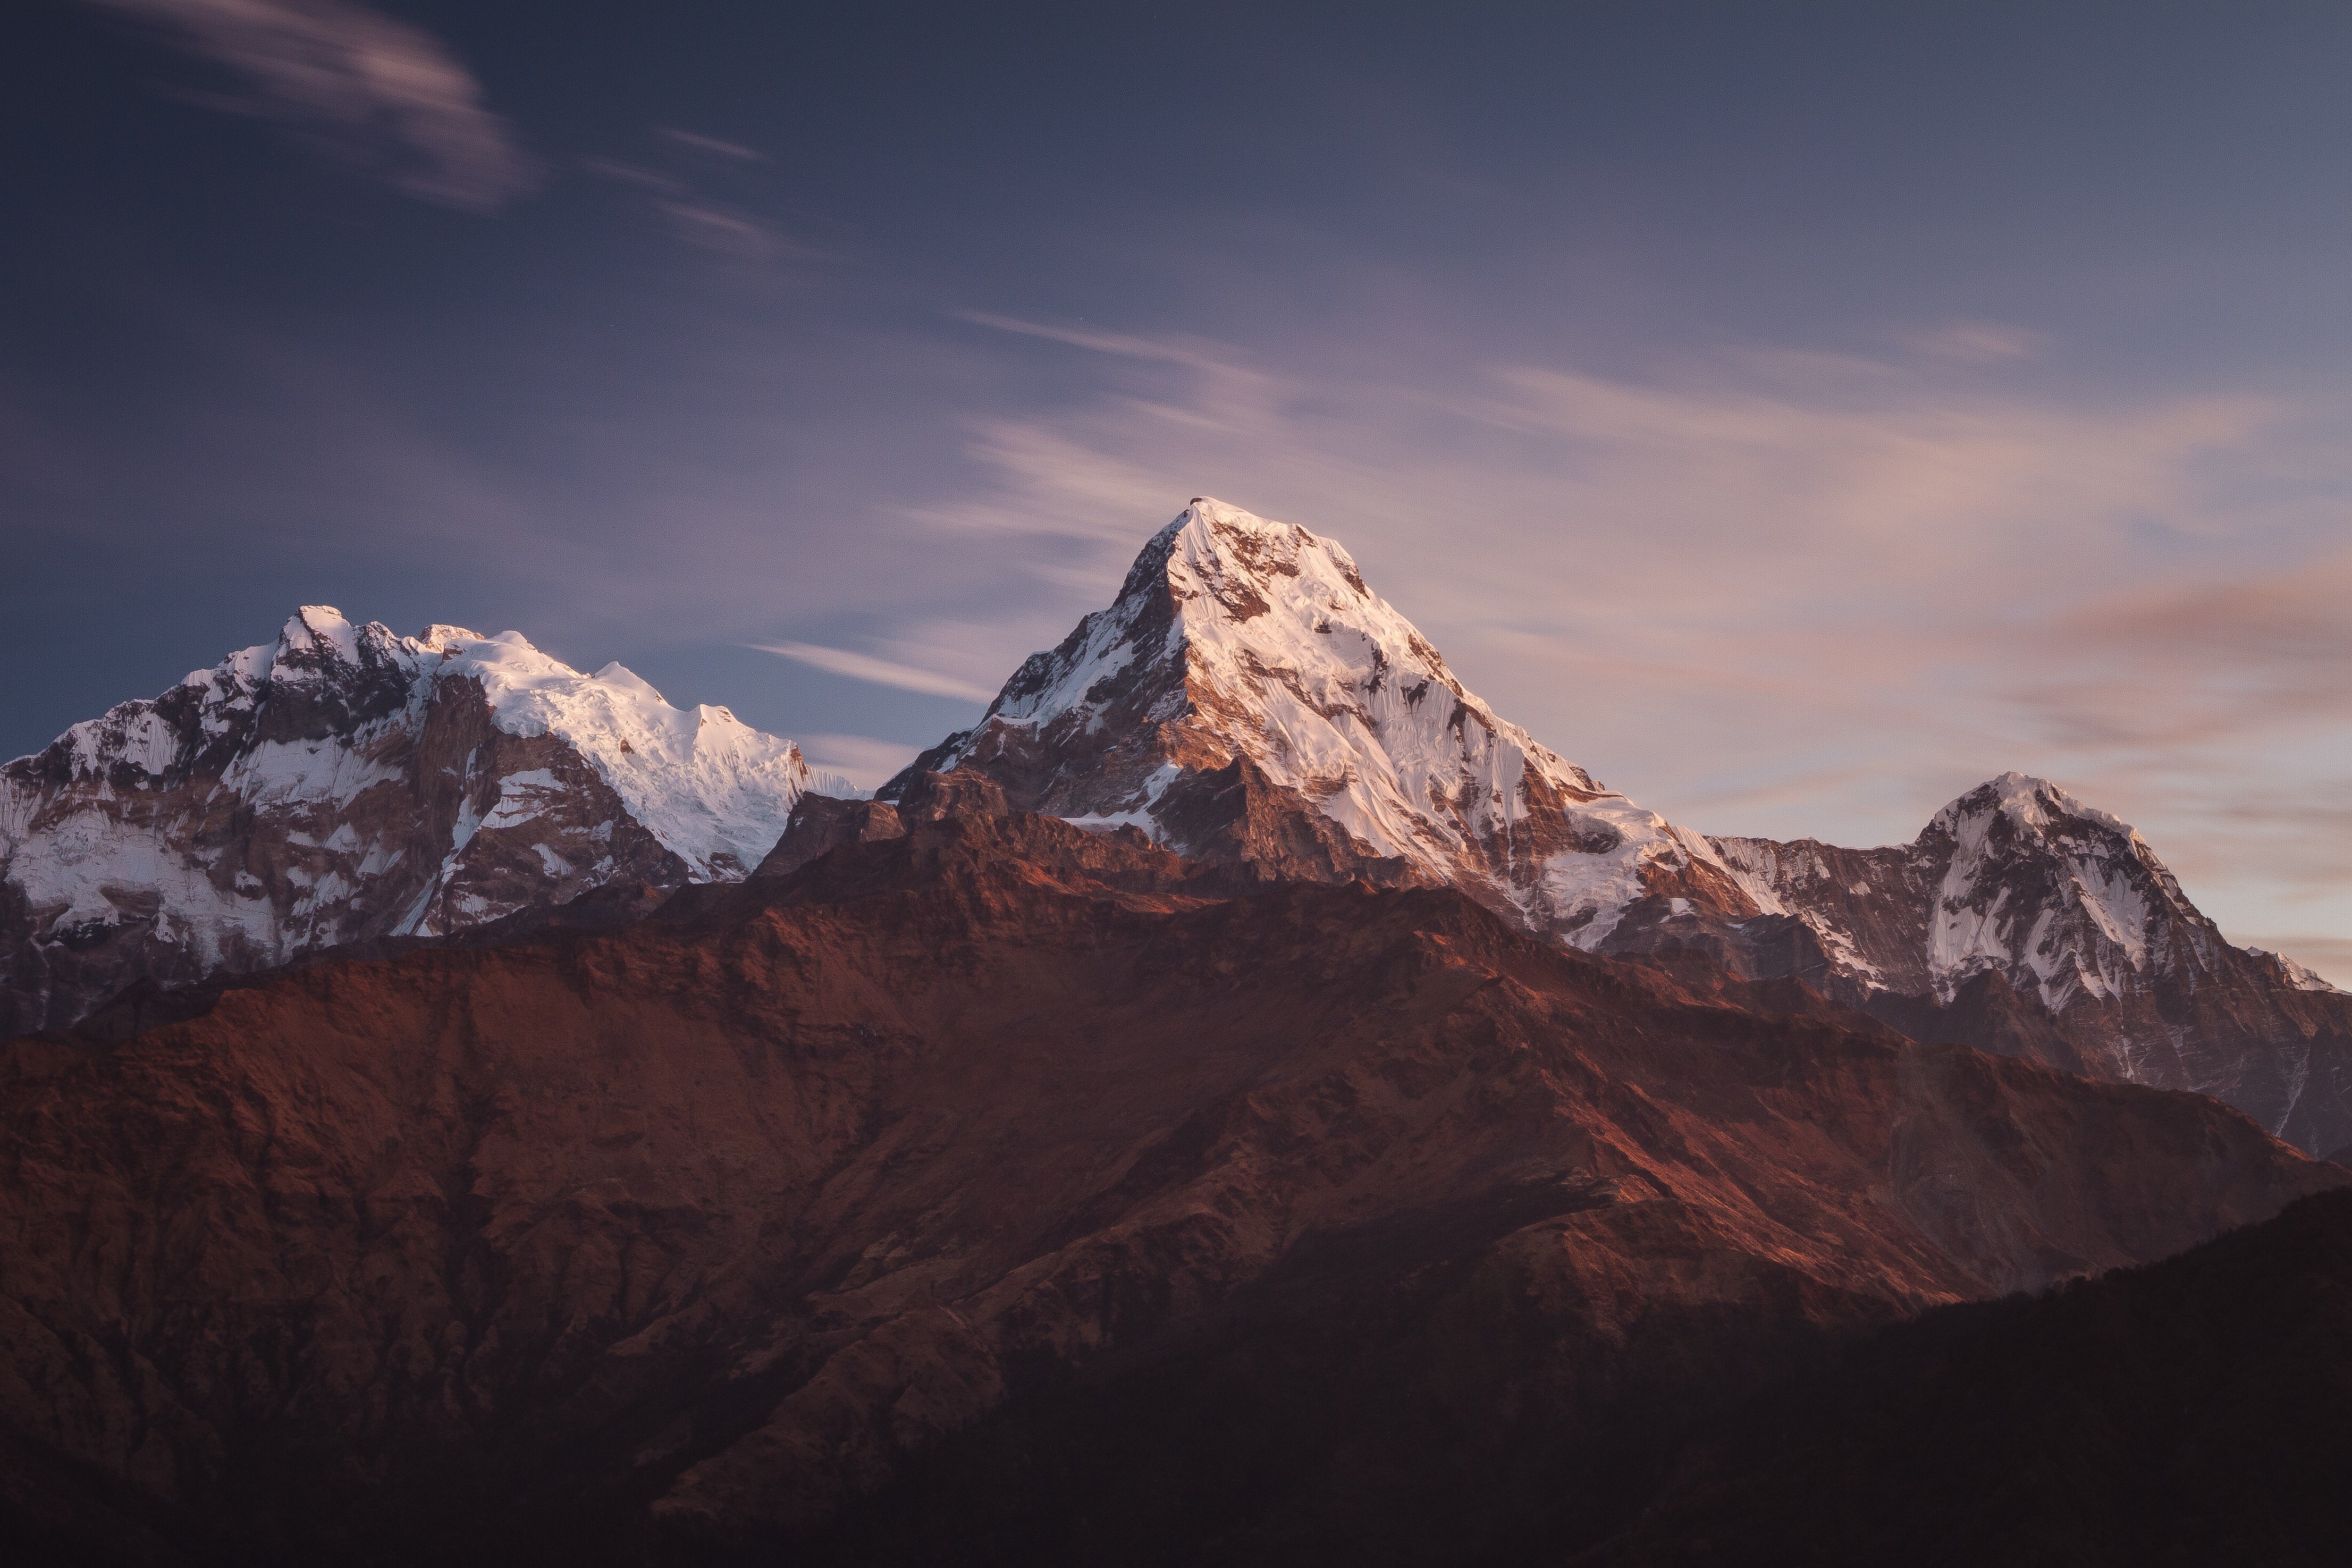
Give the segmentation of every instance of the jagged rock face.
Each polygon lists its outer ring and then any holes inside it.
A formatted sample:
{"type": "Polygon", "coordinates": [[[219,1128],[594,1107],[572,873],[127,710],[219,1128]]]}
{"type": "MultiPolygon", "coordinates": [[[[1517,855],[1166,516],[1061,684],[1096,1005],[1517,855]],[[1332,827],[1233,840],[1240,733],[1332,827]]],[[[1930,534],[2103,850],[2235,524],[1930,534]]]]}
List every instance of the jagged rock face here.
{"type": "Polygon", "coordinates": [[[898,806],[882,801],[833,796],[811,793],[803,795],[791,811],[783,835],[751,874],[755,879],[786,876],[839,845],[876,841],[902,836],[905,828],[898,806]]]}
{"type": "Polygon", "coordinates": [[[1201,498],[1144,547],[1111,607],[1087,616],[1060,647],[1027,659],[972,731],[951,736],[909,772],[981,769],[1001,784],[1014,805],[1094,826],[1132,825],[1185,855],[1254,864],[1276,876],[1454,885],[1528,928],[1594,951],[1664,920],[1740,921],[1760,913],[1705,842],[1603,787],[1469,693],[1418,630],[1370,588],[1337,542],[1201,498]]]}
{"type": "Polygon", "coordinates": [[[987,778],[966,772],[911,779],[896,805],[809,805],[793,825],[796,869],[677,893],[650,921],[482,950],[426,947],[386,963],[321,963],[226,991],[211,1011],[97,1052],[27,1038],[0,1052],[0,1506],[68,1485],[100,1521],[143,1521],[197,1562],[582,1562],[849,1560],[787,1550],[766,1532],[810,1525],[1005,1398],[1027,1367],[1127,1365],[1255,1323],[1432,1338],[1425,1396],[1487,1471],[1509,1472],[1531,1421],[1602,1432],[1605,1400],[1760,1334],[1868,1321],[2167,1254],[2345,1180],[2215,1105],[1899,1038],[1789,986],[1699,994],[1657,971],[1599,961],[1522,933],[1452,889],[1255,882],[1116,832],[1013,813],[987,778]]]}
{"type": "Polygon", "coordinates": [[[620,665],[586,677],[541,654],[514,632],[490,637],[440,625],[412,639],[314,605],[289,619],[276,644],[244,649],[153,700],[125,703],[0,769],[0,1034],[69,1026],[108,995],[142,979],[168,985],[270,966],[320,948],[381,936],[445,934],[615,881],[664,885],[740,877],[772,846],[807,775],[797,749],[712,707],[683,713],[620,665]]]}
{"type": "Polygon", "coordinates": [[[1811,982],[1844,978],[1907,994],[1925,994],[1932,989],[1927,964],[1927,916],[1934,885],[1929,858],[1906,846],[1853,849],[1807,839],[1788,843],[1764,839],[1711,836],[1710,843],[1761,907],[1795,917],[1810,941],[1790,972],[1811,982]]]}
{"type": "Polygon", "coordinates": [[[1822,987],[1913,1031],[2037,1057],[2091,1076],[2208,1093],[2244,1110],[2272,1131],[2317,1153],[2352,1142],[2352,1000],[2297,964],[2229,944],[2135,829],[2044,781],[2011,773],[1945,806],[1912,846],[1865,850],[1726,837],[1712,843],[1759,905],[1802,921],[1823,952],[1822,987]]]}

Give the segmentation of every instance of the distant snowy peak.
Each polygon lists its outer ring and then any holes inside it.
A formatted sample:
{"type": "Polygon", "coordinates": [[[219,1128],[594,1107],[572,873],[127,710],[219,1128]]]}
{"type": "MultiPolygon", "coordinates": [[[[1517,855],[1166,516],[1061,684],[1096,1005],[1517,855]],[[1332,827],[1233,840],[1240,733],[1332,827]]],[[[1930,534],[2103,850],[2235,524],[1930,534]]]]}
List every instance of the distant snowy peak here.
{"type": "Polygon", "coordinates": [[[380,936],[442,933],[565,900],[613,881],[660,884],[740,878],[771,849],[810,774],[795,745],[746,726],[722,707],[681,710],[617,663],[587,676],[542,653],[517,632],[488,636],[445,625],[411,638],[313,605],[287,620],[275,642],[240,650],[154,699],[124,703],[0,769],[0,1025],[11,1029],[69,1023],[110,992],[142,978],[170,984],[278,963],[299,952],[380,936]]]}
{"type": "MultiPolygon", "coordinates": [[[[809,773],[793,742],[751,729],[722,707],[673,708],[652,685],[616,662],[587,676],[548,656],[514,630],[489,636],[438,623],[415,637],[398,636],[379,622],[355,626],[331,606],[305,605],[286,622],[277,641],[240,650],[157,699],[126,702],[60,737],[68,776],[96,779],[121,771],[160,781],[236,753],[246,755],[231,782],[253,795],[284,798],[335,785],[271,748],[334,737],[363,746],[392,728],[414,729],[449,681],[478,686],[498,730],[520,739],[551,734],[577,752],[619,795],[632,816],[684,860],[698,880],[739,876],[771,848],[809,773]]],[[[47,752],[22,762],[41,764],[47,752]]]]}
{"type": "Polygon", "coordinates": [[[1913,845],[1867,850],[1734,837],[1714,840],[1725,861],[1761,902],[1774,902],[1805,924],[1827,962],[1806,973],[1815,984],[1918,1036],[1950,1037],[2006,1053],[2024,1053],[2091,1076],[2212,1094],[2247,1112],[2273,1132],[2316,1152],[2352,1142],[2352,1013],[2344,995],[2301,966],[2273,954],[2231,947],[2137,830],[2048,781],[2011,772],[1966,793],[1938,812],[1913,845]]]}
{"type": "Polygon", "coordinates": [[[2350,994],[2303,963],[2283,953],[2256,947],[2242,950],[2252,956],[2274,965],[2287,984],[2301,991],[2341,995],[2350,994]]]}
{"type": "Polygon", "coordinates": [[[469,679],[482,687],[498,729],[520,738],[551,734],[574,749],[620,796],[630,814],[687,863],[697,879],[731,879],[758,863],[779,837],[793,800],[808,787],[809,771],[795,743],[752,729],[723,707],[674,708],[652,685],[615,661],[587,676],[545,655],[512,630],[488,638],[460,628],[435,626],[416,644],[441,659],[420,671],[431,680],[469,679]]]}
{"type": "Polygon", "coordinates": [[[1457,885],[1530,926],[1590,948],[1609,941],[1636,905],[1653,900],[1657,919],[1698,910],[1735,918],[1758,912],[1705,842],[1603,787],[1468,692],[1422,633],[1369,587],[1354,561],[1334,540],[1199,497],[1142,549],[1111,606],[1086,616],[1060,646],[1026,660],[977,725],[918,760],[917,768],[981,767],[1003,784],[1015,804],[1096,826],[1133,826],[1186,853],[1254,859],[1283,874],[1371,875],[1457,885]]]}
{"type": "Polygon", "coordinates": [[[1948,998],[1974,973],[1988,968],[2000,971],[2021,988],[2030,984],[2052,1009],[2063,1009],[2076,989],[2095,997],[2114,997],[2151,969],[2210,968],[2222,941],[2140,835],[2111,814],[2087,805],[2046,780],[2010,772],[1950,803],[1933,819],[1920,841],[1924,850],[1945,862],[1929,936],[1929,963],[1938,996],[1948,998]]]}
{"type": "Polygon", "coordinates": [[[2092,807],[2047,780],[2009,772],[1967,793],[1939,810],[1912,846],[1867,851],[1723,837],[1712,842],[1758,901],[1787,910],[1812,929],[1836,972],[1877,988],[1950,999],[1976,975],[1992,971],[2058,1012],[2075,995],[2111,999],[2157,970],[2210,967],[2222,941],[2139,834],[2110,813],[2092,807]]]}
{"type": "Polygon", "coordinates": [[[1999,814],[2024,831],[2044,835],[2064,834],[2072,824],[2087,824],[2112,836],[2146,847],[2136,829],[2112,814],[2085,804],[2049,780],[2014,771],[2002,773],[1948,803],[1930,820],[1929,830],[1958,831],[1962,823],[1999,814]]]}
{"type": "Polygon", "coordinates": [[[811,773],[806,793],[845,800],[864,800],[872,798],[875,792],[870,788],[859,785],[843,774],[830,771],[815,771],[811,773]]]}

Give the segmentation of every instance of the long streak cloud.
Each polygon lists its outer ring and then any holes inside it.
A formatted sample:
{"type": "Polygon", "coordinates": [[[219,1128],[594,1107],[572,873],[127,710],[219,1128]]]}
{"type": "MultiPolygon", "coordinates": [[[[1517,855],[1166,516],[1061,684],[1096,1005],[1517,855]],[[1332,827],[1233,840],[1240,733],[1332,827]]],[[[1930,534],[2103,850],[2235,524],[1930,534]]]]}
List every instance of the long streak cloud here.
{"type": "Polygon", "coordinates": [[[493,214],[538,186],[541,171],[506,121],[485,107],[483,89],[474,77],[434,36],[352,0],[89,0],[100,8],[140,20],[188,51],[225,67],[241,80],[243,92],[222,106],[278,121],[305,139],[418,198],[469,211],[493,214]]]}

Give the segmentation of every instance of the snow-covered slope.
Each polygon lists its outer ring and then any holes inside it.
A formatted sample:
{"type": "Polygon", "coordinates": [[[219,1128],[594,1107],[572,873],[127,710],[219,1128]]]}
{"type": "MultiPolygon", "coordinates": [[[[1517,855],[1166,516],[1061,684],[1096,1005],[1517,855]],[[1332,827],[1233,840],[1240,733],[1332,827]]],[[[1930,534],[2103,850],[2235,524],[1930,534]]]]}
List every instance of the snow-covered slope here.
{"type": "Polygon", "coordinates": [[[1016,804],[1102,828],[1128,824],[1185,853],[1252,861],[1273,872],[1454,883],[1532,928],[1592,949],[1664,920],[1740,920],[1759,913],[1704,840],[1602,786],[1468,692],[1417,629],[1370,587],[1337,542],[1201,497],[1144,547],[1111,606],[1086,617],[1060,647],[1029,658],[976,726],[919,759],[916,769],[983,768],[1016,804]]]}
{"type": "Polygon", "coordinates": [[[2307,966],[2286,955],[2256,947],[2242,950],[2248,954],[2275,965],[2287,984],[2299,990],[2333,994],[2346,994],[2343,990],[2307,966]]]}
{"type": "Polygon", "coordinates": [[[1819,984],[1912,1031],[2030,1054],[2094,1076],[2208,1093],[2239,1107],[2272,1131],[2323,1153],[2352,1140],[2352,999],[2277,955],[2231,947],[2137,830],[2047,781],[2011,772],[1978,787],[1943,807],[1911,846],[1865,850],[1727,837],[1712,843],[1757,902],[1783,910],[1804,923],[1827,958],[1819,984]]]}
{"type": "Polygon", "coordinates": [[[436,625],[415,642],[420,676],[429,682],[470,679],[483,688],[497,729],[516,737],[555,736],[575,751],[619,796],[626,812],[687,864],[692,880],[739,879],[772,848],[810,774],[794,743],[746,726],[724,707],[674,708],[650,684],[615,661],[586,677],[545,655],[514,631],[487,638],[459,628],[436,625]]]}
{"type": "Polygon", "coordinates": [[[1937,996],[1947,1003],[1969,979],[1988,970],[2003,974],[2016,989],[2032,988],[2053,1011],[2062,1010],[2077,992],[2100,999],[2119,995],[2148,973],[2210,968],[2223,943],[2137,832],[2105,811],[2086,805],[2049,782],[2010,772],[1944,807],[1926,831],[1930,845],[1950,844],[1930,922],[1927,962],[1937,996]]]}
{"type": "Polygon", "coordinates": [[[1927,993],[1947,1005],[1972,978],[1990,972],[2058,1012],[2078,994],[2105,999],[2121,995],[2148,973],[2210,967],[2225,944],[2137,830],[2044,780],[2011,772],[1945,805],[1912,846],[1872,851],[1737,837],[1712,839],[1727,866],[1759,902],[1795,914],[1819,937],[1837,972],[1879,988],[1927,993]]]}
{"type": "Polygon", "coordinates": [[[124,703],[0,769],[0,1019],[12,1031],[68,1024],[112,990],[142,978],[170,984],[274,964],[306,951],[382,935],[437,935],[620,880],[666,884],[740,877],[772,847],[808,775],[797,749],[710,706],[681,711],[618,664],[583,676],[509,631],[491,637],[442,625],[408,638],[373,623],[356,627],[332,608],[304,606],[271,643],[241,650],[153,700],[124,703]]]}

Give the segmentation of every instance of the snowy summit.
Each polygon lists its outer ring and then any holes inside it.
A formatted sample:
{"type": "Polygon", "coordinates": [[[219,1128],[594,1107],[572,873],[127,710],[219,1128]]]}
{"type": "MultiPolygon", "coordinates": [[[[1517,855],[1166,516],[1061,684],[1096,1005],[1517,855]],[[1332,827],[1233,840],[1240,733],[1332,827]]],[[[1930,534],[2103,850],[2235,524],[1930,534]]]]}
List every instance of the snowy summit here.
{"type": "MultiPolygon", "coordinates": [[[[1247,786],[1299,808],[1323,870],[1458,885],[1530,928],[1597,948],[1643,900],[1668,913],[1675,900],[1735,914],[1756,913],[1706,841],[1607,789],[1470,693],[1418,629],[1370,587],[1337,541],[1199,497],[1143,548],[1111,606],[1086,617],[1059,647],[1027,659],[975,726],[918,760],[917,768],[983,767],[1018,804],[1095,826],[1133,826],[1181,852],[1213,855],[1233,834],[1233,808],[1207,808],[1202,781],[1245,766],[1247,786]]],[[[1263,841],[1238,853],[1279,872],[1300,868],[1263,841]]]]}
{"type": "Polygon", "coordinates": [[[154,699],[124,703],[69,730],[43,752],[0,766],[0,964],[15,1027],[59,1026],[121,985],[143,978],[171,984],[281,963],[298,953],[374,936],[443,934],[618,881],[662,886],[740,877],[772,847],[809,774],[795,745],[746,726],[722,707],[681,710],[617,663],[587,676],[546,655],[513,631],[488,636],[442,625],[410,638],[323,606],[303,606],[272,642],[240,650],[154,699]]]}

